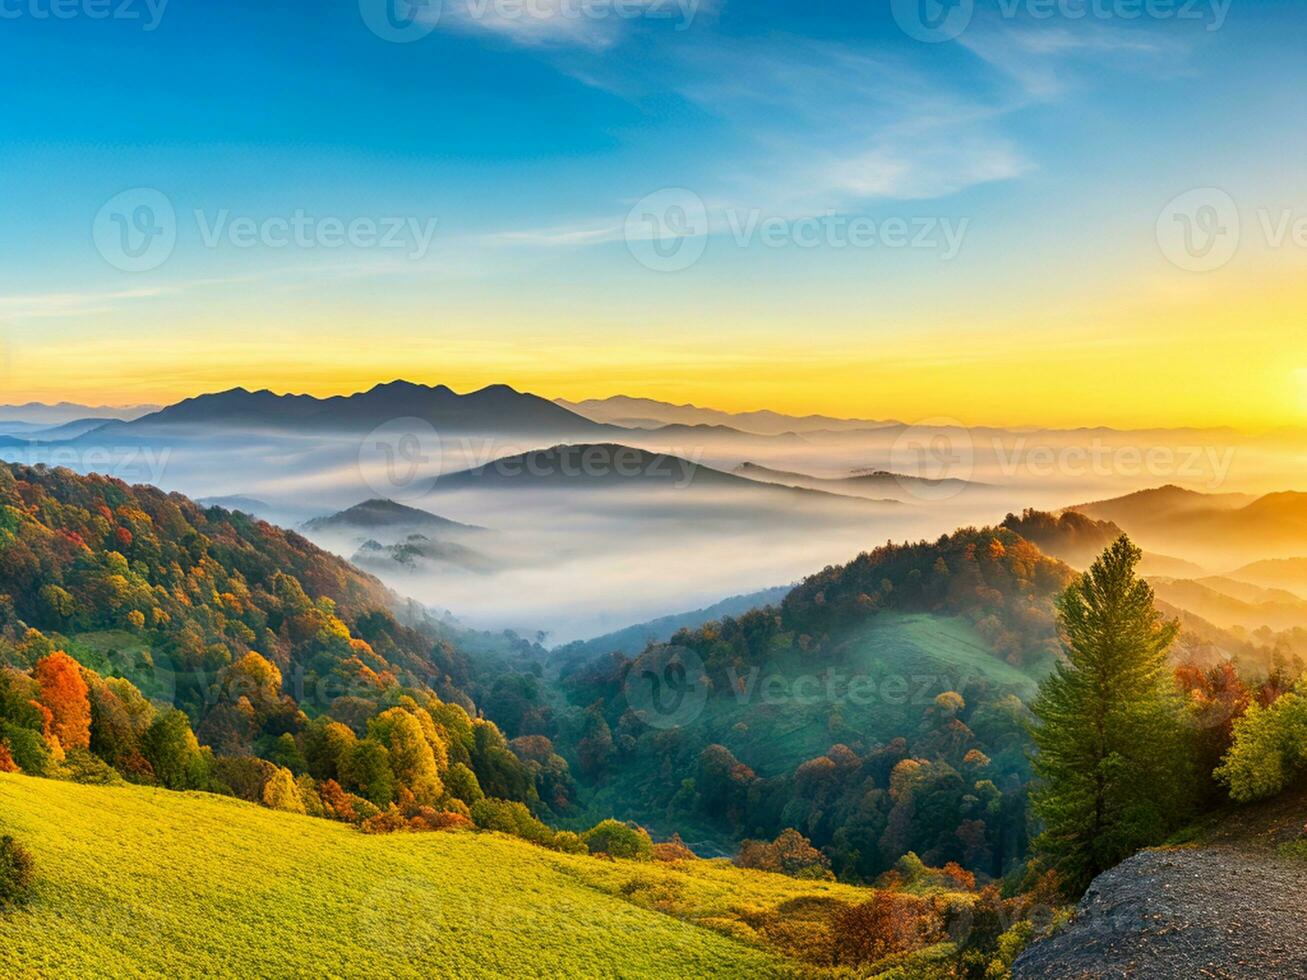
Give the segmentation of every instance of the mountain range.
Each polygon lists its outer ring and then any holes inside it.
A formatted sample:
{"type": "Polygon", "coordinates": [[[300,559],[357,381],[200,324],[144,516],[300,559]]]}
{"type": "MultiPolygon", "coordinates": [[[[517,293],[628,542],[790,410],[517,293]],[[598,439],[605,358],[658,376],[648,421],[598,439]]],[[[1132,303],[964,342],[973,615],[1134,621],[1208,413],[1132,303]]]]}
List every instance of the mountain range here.
{"type": "Polygon", "coordinates": [[[895,500],[928,494],[934,496],[958,493],[974,484],[969,481],[955,478],[933,480],[884,471],[856,471],[848,476],[831,478],[817,477],[797,472],[777,470],[747,461],[733,470],[735,474],[756,481],[878,500],[895,500]]]}
{"type": "Polygon", "coordinates": [[[52,404],[31,402],[19,405],[0,405],[0,430],[10,431],[9,426],[19,424],[40,427],[56,426],[83,419],[120,420],[130,420],[158,411],[161,406],[149,404],[122,406],[91,406],[67,402],[52,404]]]}
{"type": "Polygon", "coordinates": [[[1307,492],[1275,492],[1258,497],[1238,493],[1204,494],[1174,486],[1168,486],[1094,503],[1076,505],[1066,509],[1117,524],[1146,548],[1176,554],[1208,566],[1227,568],[1257,559],[1298,557],[1307,553],[1307,492]]]}
{"type": "Polygon", "coordinates": [[[558,398],[555,403],[570,411],[598,422],[637,428],[656,428],[667,425],[723,425],[746,432],[762,435],[775,435],[822,430],[842,431],[882,427],[897,424],[892,421],[844,419],[820,415],[794,416],[767,410],[734,413],[687,404],[678,405],[652,399],[623,396],[616,396],[604,399],[592,399],[576,402],[558,398]]]}
{"type": "Polygon", "coordinates": [[[193,397],[134,420],[113,425],[113,434],[151,433],[173,427],[312,432],[364,433],[398,419],[416,418],[431,425],[439,433],[509,433],[565,435],[597,434],[609,429],[542,398],[517,391],[506,385],[493,385],[462,395],[443,385],[429,386],[396,380],[352,395],[321,398],[303,394],[279,394],[266,390],[250,391],[242,387],[193,397]]]}

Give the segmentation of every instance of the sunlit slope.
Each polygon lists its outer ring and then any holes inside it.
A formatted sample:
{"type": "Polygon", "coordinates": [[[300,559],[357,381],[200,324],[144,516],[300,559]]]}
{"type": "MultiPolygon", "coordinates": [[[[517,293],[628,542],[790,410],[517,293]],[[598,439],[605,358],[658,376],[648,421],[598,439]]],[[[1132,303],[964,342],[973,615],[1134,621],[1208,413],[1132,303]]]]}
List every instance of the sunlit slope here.
{"type": "Polygon", "coordinates": [[[727,916],[735,904],[774,905],[799,895],[857,896],[853,889],[695,864],[693,871],[559,855],[512,839],[466,832],[372,837],[329,821],[286,815],[223,798],[140,788],[104,788],[0,774],[0,830],[23,839],[36,857],[39,879],[35,901],[22,911],[0,916],[0,976],[60,975],[467,976],[788,976],[802,968],[751,945],[636,904],[640,887],[672,890],[707,913],[727,916]]]}
{"type": "Polygon", "coordinates": [[[981,681],[1028,699],[1037,687],[1034,676],[1002,660],[964,618],[920,613],[883,612],[852,634],[840,647],[836,661],[816,666],[794,652],[778,658],[755,676],[745,679],[747,694],[719,697],[708,705],[703,720],[715,737],[751,766],[767,774],[790,769],[821,754],[840,740],[886,741],[915,726],[936,695],[981,681]],[[771,675],[779,679],[768,685],[771,675]]]}

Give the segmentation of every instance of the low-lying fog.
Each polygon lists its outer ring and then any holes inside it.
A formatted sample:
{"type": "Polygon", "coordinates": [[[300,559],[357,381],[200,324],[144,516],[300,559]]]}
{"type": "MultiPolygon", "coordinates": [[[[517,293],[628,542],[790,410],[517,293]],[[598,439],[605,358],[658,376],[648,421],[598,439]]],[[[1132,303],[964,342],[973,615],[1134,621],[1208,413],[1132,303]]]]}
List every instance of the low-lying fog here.
{"type": "Polygon", "coordinates": [[[460,437],[441,441],[425,431],[342,436],[189,431],[98,446],[89,436],[69,444],[3,451],[9,461],[50,463],[161,486],[294,527],[369,499],[385,498],[488,531],[451,543],[432,531],[412,540],[408,529],[385,527],[310,534],[319,544],[361,564],[399,591],[477,627],[547,633],[550,644],[587,637],[651,618],[708,605],[725,597],[788,583],[891,539],[933,537],[964,524],[995,522],[1025,507],[1053,509],[1171,483],[1207,493],[1296,489],[1307,455],[1301,442],[1239,437],[1227,432],[1007,431],[895,426],[879,430],[752,436],[695,427],[633,432],[622,443],[661,452],[729,474],[746,462],[755,464],[752,481],[698,471],[673,459],[656,470],[634,453],[622,468],[610,454],[505,467],[486,464],[557,440],[460,437]],[[867,477],[874,470],[924,477],[935,483],[867,477]],[[471,467],[486,467],[478,478],[451,477],[471,467]]]}

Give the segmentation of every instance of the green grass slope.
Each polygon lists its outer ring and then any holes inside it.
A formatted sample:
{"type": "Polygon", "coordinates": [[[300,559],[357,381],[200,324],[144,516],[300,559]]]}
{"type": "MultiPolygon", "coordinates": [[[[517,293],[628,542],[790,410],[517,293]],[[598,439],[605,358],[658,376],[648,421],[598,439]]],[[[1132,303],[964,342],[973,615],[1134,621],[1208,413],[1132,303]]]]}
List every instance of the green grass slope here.
{"type": "Polygon", "coordinates": [[[0,774],[0,831],[18,836],[34,854],[38,871],[37,895],[26,908],[0,915],[0,976],[170,975],[351,976],[792,976],[812,970],[758,948],[741,913],[800,901],[865,901],[867,891],[733,869],[709,862],[644,865],[557,854],[497,834],[447,833],[372,837],[327,821],[282,814],[220,797],[140,788],[104,788],[0,774]]]}

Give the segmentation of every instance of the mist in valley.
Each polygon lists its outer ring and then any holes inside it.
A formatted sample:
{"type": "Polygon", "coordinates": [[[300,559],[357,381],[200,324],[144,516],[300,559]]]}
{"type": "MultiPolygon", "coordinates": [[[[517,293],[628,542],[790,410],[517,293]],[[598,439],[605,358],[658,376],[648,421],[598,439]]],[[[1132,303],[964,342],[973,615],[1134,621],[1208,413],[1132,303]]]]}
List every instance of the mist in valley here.
{"type": "MultiPolygon", "coordinates": [[[[1223,430],[1144,431],[971,429],[946,423],[760,433],[700,424],[577,432],[462,432],[443,435],[419,419],[399,419],[371,431],[205,425],[107,427],[61,443],[32,443],[5,450],[11,461],[57,465],[162,487],[299,530],[317,544],[360,564],[398,592],[480,629],[509,629],[558,644],[710,604],[726,597],[787,584],[890,540],[932,538],[964,525],[992,524],[1027,507],[1054,510],[1174,483],[1205,494],[1258,494],[1295,487],[1305,457],[1299,436],[1250,437],[1223,430]],[[400,526],[313,532],[304,524],[373,499],[385,499],[485,531],[472,537],[422,532],[400,526]],[[603,451],[530,452],[579,442],[607,446],[603,451]]],[[[1176,522],[1139,519],[1121,524],[1149,549],[1220,572],[1249,560],[1306,553],[1292,541],[1224,543],[1210,533],[1198,541],[1176,522]]]]}

